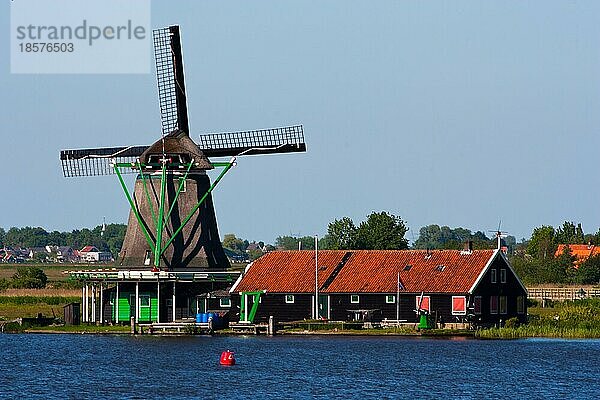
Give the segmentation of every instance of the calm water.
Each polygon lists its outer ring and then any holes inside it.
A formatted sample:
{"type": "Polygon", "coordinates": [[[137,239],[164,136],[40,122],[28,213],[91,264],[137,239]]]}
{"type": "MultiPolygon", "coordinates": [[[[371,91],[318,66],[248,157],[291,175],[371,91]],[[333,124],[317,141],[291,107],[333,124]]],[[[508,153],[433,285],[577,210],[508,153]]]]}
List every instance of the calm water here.
{"type": "Polygon", "coordinates": [[[546,340],[492,341],[374,337],[148,337],[69,335],[0,335],[0,398],[7,398],[255,398],[476,398],[600,398],[600,341],[546,340]],[[229,348],[235,351],[238,365],[231,367],[221,367],[218,362],[221,351],[229,348]]]}

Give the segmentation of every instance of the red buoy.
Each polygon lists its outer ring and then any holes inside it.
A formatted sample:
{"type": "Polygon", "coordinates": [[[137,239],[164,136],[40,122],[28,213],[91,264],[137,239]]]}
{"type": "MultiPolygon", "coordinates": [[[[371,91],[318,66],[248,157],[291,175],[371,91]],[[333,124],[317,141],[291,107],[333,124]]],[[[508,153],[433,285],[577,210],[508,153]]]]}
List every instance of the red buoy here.
{"type": "Polygon", "coordinates": [[[227,350],[223,352],[222,353],[220,359],[220,364],[223,365],[227,366],[231,366],[235,365],[235,361],[234,352],[230,351],[231,350],[227,350]]]}

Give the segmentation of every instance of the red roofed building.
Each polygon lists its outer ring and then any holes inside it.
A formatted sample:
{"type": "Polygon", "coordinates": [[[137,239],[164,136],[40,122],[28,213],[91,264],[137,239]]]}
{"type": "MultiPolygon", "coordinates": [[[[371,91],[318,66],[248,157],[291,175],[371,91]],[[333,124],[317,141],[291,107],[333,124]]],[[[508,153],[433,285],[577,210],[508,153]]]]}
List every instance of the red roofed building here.
{"type": "MultiPolygon", "coordinates": [[[[439,321],[446,323],[473,322],[483,324],[496,324],[515,316],[524,322],[526,318],[526,289],[515,273],[503,252],[496,250],[459,251],[455,250],[384,250],[379,251],[357,250],[324,250],[318,252],[318,270],[319,318],[335,321],[364,320],[377,321],[398,319],[402,322],[418,322],[417,308],[426,309],[439,321]]],[[[254,320],[265,320],[272,315],[278,322],[314,318],[315,274],[315,251],[278,251],[268,253],[249,265],[245,273],[231,289],[231,293],[239,293],[248,310],[254,299],[253,293],[262,292],[254,320]]]]}
{"type": "Polygon", "coordinates": [[[572,256],[576,257],[575,264],[575,268],[590,257],[600,254],[600,246],[596,246],[592,244],[559,244],[555,253],[555,257],[558,257],[563,254],[567,247],[570,249],[572,256]]]}

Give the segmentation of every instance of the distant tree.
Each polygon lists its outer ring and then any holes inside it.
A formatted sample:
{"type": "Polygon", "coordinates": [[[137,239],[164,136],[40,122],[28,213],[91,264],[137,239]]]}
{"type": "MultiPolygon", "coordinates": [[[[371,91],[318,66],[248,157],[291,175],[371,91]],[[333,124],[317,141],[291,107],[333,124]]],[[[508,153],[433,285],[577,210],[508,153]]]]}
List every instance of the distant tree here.
{"type": "Polygon", "coordinates": [[[239,254],[244,253],[248,246],[248,242],[236,237],[235,234],[225,234],[223,241],[223,246],[239,254]]]}
{"type": "Polygon", "coordinates": [[[0,227],[0,248],[4,247],[4,244],[6,232],[3,228],[0,227]]]}
{"type": "Polygon", "coordinates": [[[528,244],[527,249],[528,254],[539,259],[544,259],[553,258],[557,247],[555,229],[551,226],[542,226],[534,229],[528,244]]]}
{"type": "Polygon", "coordinates": [[[565,221],[562,226],[556,229],[555,240],[557,244],[580,244],[585,243],[584,233],[580,222],[576,226],[573,222],[565,221]]]}
{"type": "Polygon", "coordinates": [[[19,267],[15,273],[12,277],[11,285],[16,288],[20,288],[39,289],[46,287],[47,281],[48,280],[46,275],[42,269],[35,267],[19,267]]]}
{"type": "Polygon", "coordinates": [[[600,284],[600,255],[596,255],[589,258],[579,265],[577,272],[577,282],[583,284],[600,284]]]}
{"type": "Polygon", "coordinates": [[[299,241],[301,244],[301,248],[304,250],[314,250],[314,237],[310,236],[305,236],[300,238],[292,236],[280,236],[276,238],[275,245],[278,249],[279,248],[286,250],[297,250],[299,246],[299,241]]]}
{"type": "Polygon", "coordinates": [[[356,247],[357,235],[357,229],[350,217],[345,217],[332,221],[328,226],[327,234],[324,238],[323,248],[335,250],[344,249],[352,249],[356,247]]]}
{"type": "Polygon", "coordinates": [[[374,212],[369,215],[365,221],[361,222],[357,230],[357,240],[356,245],[357,249],[375,249],[379,250],[398,249],[408,249],[408,241],[404,236],[408,230],[403,220],[398,216],[383,211],[378,213],[374,212]]]}
{"type": "Polygon", "coordinates": [[[479,231],[473,234],[469,229],[459,227],[452,229],[447,226],[441,226],[434,224],[420,228],[419,237],[413,244],[413,248],[420,249],[462,249],[464,243],[469,240],[473,242],[474,249],[488,249],[495,245],[483,232],[479,231]]]}
{"type": "Polygon", "coordinates": [[[264,253],[259,249],[253,249],[248,251],[248,255],[250,260],[253,261],[261,257],[264,253]]]}

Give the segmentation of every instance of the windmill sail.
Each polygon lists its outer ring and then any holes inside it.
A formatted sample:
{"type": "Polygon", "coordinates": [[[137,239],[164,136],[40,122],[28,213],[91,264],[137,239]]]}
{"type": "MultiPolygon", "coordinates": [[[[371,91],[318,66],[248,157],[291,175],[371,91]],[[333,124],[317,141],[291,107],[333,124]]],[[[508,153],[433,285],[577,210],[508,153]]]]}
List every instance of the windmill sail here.
{"type": "Polygon", "coordinates": [[[199,136],[199,146],[207,157],[236,156],[244,155],[267,154],[297,152],[302,152],[306,151],[303,128],[301,125],[297,125],[280,128],[224,133],[204,134],[199,136]]]}
{"type": "MultiPolygon", "coordinates": [[[[64,176],[71,177],[110,175],[115,173],[112,163],[133,163],[149,146],[122,146],[120,147],[84,149],[78,149],[62,150],[60,154],[60,158],[64,176]]],[[[134,170],[126,168],[121,168],[120,171],[124,173],[136,172],[134,170]]]]}
{"type": "Polygon", "coordinates": [[[189,130],[182,54],[179,29],[179,25],[153,30],[153,38],[156,66],[160,110],[163,136],[175,130],[179,129],[189,134],[189,130]]]}

